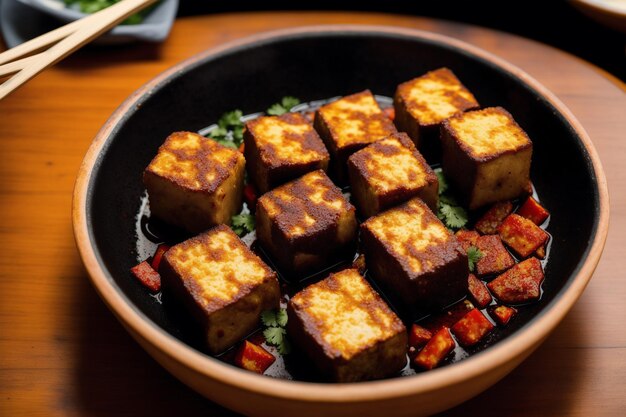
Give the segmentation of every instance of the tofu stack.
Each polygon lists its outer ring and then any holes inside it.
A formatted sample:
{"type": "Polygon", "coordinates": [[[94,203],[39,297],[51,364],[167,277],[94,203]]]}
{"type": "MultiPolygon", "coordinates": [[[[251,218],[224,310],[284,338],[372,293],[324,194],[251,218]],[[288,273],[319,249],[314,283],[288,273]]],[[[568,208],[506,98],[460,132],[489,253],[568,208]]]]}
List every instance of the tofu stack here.
{"type": "Polygon", "coordinates": [[[318,108],[315,114],[314,125],[324,142],[332,157],[337,179],[341,182],[345,182],[347,178],[346,163],[349,156],[356,151],[384,137],[398,132],[389,118],[383,113],[370,90],[365,91],[347,96],[318,108]]]}
{"type": "Polygon", "coordinates": [[[180,227],[191,233],[198,233],[218,224],[230,224],[232,216],[241,210],[245,162],[243,155],[239,152],[192,132],[177,132],[170,135],[159,149],[157,154],[144,171],[143,180],[149,195],[151,214],[170,224],[180,227]]]}
{"type": "Polygon", "coordinates": [[[298,113],[287,113],[279,116],[260,117],[248,122],[244,131],[244,151],[249,177],[260,193],[264,193],[290,180],[295,179],[308,172],[320,169],[326,172],[329,162],[329,155],[324,144],[313,127],[304,116],[298,113]]]}
{"type": "Polygon", "coordinates": [[[205,233],[174,246],[166,252],[160,269],[163,289],[167,295],[173,295],[183,304],[204,330],[207,347],[212,354],[219,354],[246,336],[258,327],[261,311],[278,308],[280,298],[280,290],[276,274],[242,242],[239,238],[228,226],[219,225],[205,233]]]}
{"type": "Polygon", "coordinates": [[[407,333],[403,323],[355,269],[348,269],[331,275],[327,278],[302,290],[291,299],[288,305],[288,333],[296,345],[306,353],[321,372],[337,382],[351,382],[386,377],[398,372],[406,365],[407,333]]]}

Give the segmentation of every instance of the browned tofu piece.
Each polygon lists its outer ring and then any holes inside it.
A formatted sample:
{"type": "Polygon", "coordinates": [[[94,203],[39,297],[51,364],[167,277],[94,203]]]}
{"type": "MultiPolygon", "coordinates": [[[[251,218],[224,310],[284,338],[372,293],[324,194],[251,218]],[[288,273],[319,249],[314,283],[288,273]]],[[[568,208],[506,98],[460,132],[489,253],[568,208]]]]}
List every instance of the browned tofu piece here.
{"type": "Polygon", "coordinates": [[[319,170],[307,174],[298,179],[283,185],[263,195],[257,202],[256,215],[256,227],[257,237],[262,246],[271,256],[283,273],[289,275],[317,270],[326,266],[346,249],[350,247],[356,236],[357,225],[355,215],[355,208],[351,205],[323,171],[319,170]]]}
{"type": "Polygon", "coordinates": [[[443,149],[443,170],[447,177],[462,197],[469,208],[474,209],[496,202],[512,199],[526,193],[526,187],[529,182],[532,151],[532,143],[526,134],[507,111],[498,107],[463,113],[444,121],[441,134],[443,149]]]}
{"type": "Polygon", "coordinates": [[[417,197],[399,206],[372,217],[361,225],[361,244],[368,268],[372,276],[391,297],[399,300],[408,312],[426,311],[448,305],[463,297],[467,288],[467,278],[469,271],[467,256],[457,238],[444,226],[423,201],[417,197]]]}
{"type": "Polygon", "coordinates": [[[170,224],[183,228],[192,233],[198,233],[218,224],[230,224],[231,217],[241,209],[245,162],[243,155],[236,150],[223,146],[212,140],[191,132],[177,132],[170,135],[159,149],[157,154],[144,171],[143,180],[149,195],[151,214],[170,224]]]}
{"type": "Polygon", "coordinates": [[[348,169],[352,195],[355,199],[360,213],[366,218],[386,209],[417,196],[427,203],[432,210],[436,210],[438,199],[438,181],[437,176],[415,147],[406,134],[398,133],[378,141],[351,155],[348,161],[348,169]]]}
{"type": "Polygon", "coordinates": [[[394,121],[398,130],[405,132],[412,138],[418,149],[439,147],[439,129],[441,124],[445,119],[468,110],[477,109],[479,105],[472,93],[461,83],[451,70],[447,68],[441,68],[401,84],[397,88],[394,98],[395,117],[394,121]]]}
{"type": "Polygon", "coordinates": [[[322,141],[307,119],[299,113],[287,113],[280,116],[274,116],[260,117],[248,122],[244,131],[245,156],[249,177],[260,192],[264,193],[277,186],[294,179],[308,172],[320,169],[327,171],[330,156],[322,141]]]}
{"type": "Polygon", "coordinates": [[[347,181],[346,163],[349,156],[356,151],[382,138],[397,132],[393,122],[383,113],[369,89],[365,91],[344,97],[321,107],[315,113],[314,125],[324,142],[332,157],[335,172],[341,182],[347,181]]]}
{"type": "Polygon", "coordinates": [[[291,298],[287,308],[288,316],[287,332],[290,338],[312,361],[319,371],[337,382],[350,382],[374,379],[394,375],[406,365],[407,336],[405,326],[356,269],[346,269],[304,289],[291,298]]]}
{"type": "Polygon", "coordinates": [[[166,252],[160,267],[162,286],[166,300],[170,295],[182,303],[206,332],[205,337],[209,351],[213,354],[221,353],[246,336],[258,326],[262,311],[279,307],[280,291],[276,274],[242,242],[230,228],[224,225],[219,225],[200,235],[174,246],[166,252]]]}

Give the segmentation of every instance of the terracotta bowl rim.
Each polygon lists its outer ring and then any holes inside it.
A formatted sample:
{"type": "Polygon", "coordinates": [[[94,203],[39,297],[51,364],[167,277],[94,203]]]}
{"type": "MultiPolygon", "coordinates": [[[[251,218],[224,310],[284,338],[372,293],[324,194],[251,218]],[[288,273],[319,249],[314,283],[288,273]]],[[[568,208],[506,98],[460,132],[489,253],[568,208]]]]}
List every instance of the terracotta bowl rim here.
{"type": "Polygon", "coordinates": [[[261,395],[304,402],[346,403],[351,402],[370,402],[425,393],[473,379],[494,369],[538,346],[564,317],[585,289],[599,261],[608,234],[609,214],[609,198],[606,178],[597,152],[584,128],[560,100],[537,81],[523,71],[504,60],[475,46],[447,36],[421,30],[371,25],[318,25],[270,31],[226,43],[198,54],[165,71],[138,89],[116,110],[98,133],[86,154],[79,170],[74,190],[72,213],[75,239],[82,259],[92,282],[101,297],[126,328],[172,360],[200,375],[231,387],[261,395]],[[87,204],[92,192],[92,174],[119,122],[124,120],[127,111],[137,105],[155,89],[185,70],[230,50],[252,47],[260,43],[300,36],[341,33],[346,34],[374,34],[410,37],[444,45],[491,63],[529,86],[558,110],[580,138],[588,154],[595,173],[599,202],[593,233],[593,240],[565,287],[540,313],[515,333],[486,350],[458,363],[415,376],[348,384],[303,382],[270,378],[245,371],[224,363],[192,348],[168,333],[141,313],[113,282],[95,249],[87,219],[87,204]]]}

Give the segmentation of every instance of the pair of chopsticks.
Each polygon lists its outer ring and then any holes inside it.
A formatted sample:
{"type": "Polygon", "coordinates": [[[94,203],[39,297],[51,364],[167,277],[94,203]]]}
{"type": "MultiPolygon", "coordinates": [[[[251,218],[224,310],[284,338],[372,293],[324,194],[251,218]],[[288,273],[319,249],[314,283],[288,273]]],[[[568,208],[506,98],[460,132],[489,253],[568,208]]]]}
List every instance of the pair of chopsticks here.
{"type": "Polygon", "coordinates": [[[0,80],[5,77],[10,76],[5,82],[0,84],[0,100],[35,76],[46,68],[54,64],[81,47],[114,27],[133,14],[156,2],[158,0],[123,0],[101,11],[85,17],[47,33],[0,54],[0,80]]]}

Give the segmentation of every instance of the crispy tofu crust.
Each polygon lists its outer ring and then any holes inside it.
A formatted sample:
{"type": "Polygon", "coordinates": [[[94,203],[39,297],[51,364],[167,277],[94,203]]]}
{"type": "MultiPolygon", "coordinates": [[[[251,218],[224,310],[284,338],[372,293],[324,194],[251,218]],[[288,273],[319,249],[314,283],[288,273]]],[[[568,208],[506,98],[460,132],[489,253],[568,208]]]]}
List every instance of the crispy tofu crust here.
{"type": "Polygon", "coordinates": [[[458,240],[441,222],[421,199],[415,198],[399,206],[372,217],[361,225],[361,242],[367,265],[374,279],[384,288],[390,292],[390,296],[399,300],[410,313],[416,310],[423,311],[445,306],[460,299],[467,289],[467,278],[469,271],[466,254],[458,240]]]}
{"type": "Polygon", "coordinates": [[[300,176],[308,172],[319,169],[327,170],[330,157],[320,137],[306,118],[298,113],[287,113],[280,116],[274,116],[260,117],[247,123],[244,133],[245,154],[248,171],[252,180],[261,193],[266,192],[276,186],[300,176]]]}
{"type": "MultiPolygon", "coordinates": [[[[396,113],[395,123],[398,129],[407,133],[415,143],[418,148],[422,149],[423,141],[437,141],[437,129],[445,119],[465,111],[478,108],[479,104],[475,98],[450,70],[446,68],[440,68],[398,85],[394,98],[394,106],[396,113]]],[[[430,144],[432,148],[435,144],[430,144]]]]}
{"type": "Polygon", "coordinates": [[[526,134],[507,111],[498,107],[458,114],[443,122],[441,138],[443,147],[443,171],[458,191],[469,208],[474,209],[500,201],[513,199],[525,193],[529,182],[532,153],[532,143],[526,134]]]}
{"type": "Polygon", "coordinates": [[[319,369],[336,381],[347,382],[379,378],[392,375],[402,369],[406,362],[406,350],[407,338],[405,326],[356,269],[348,269],[331,275],[327,278],[302,290],[291,299],[288,306],[288,331],[291,338],[314,362],[319,369]]]}
{"type": "Polygon", "coordinates": [[[160,270],[166,296],[171,295],[183,304],[205,329],[208,348],[213,353],[219,353],[231,346],[256,328],[263,310],[275,308],[279,305],[280,291],[276,274],[242,242],[230,228],[224,225],[220,225],[205,233],[178,244],[169,249],[164,256],[160,270]]]}
{"type": "Polygon", "coordinates": [[[438,180],[436,175],[405,133],[399,133],[387,137],[372,144],[351,155],[348,161],[348,170],[353,194],[362,215],[367,218],[379,212],[416,196],[425,201],[432,210],[436,210],[438,199],[438,180]]]}
{"type": "Polygon", "coordinates": [[[214,141],[190,132],[175,132],[168,137],[144,172],[143,179],[150,198],[150,208],[153,215],[171,224],[183,228],[192,233],[197,233],[217,224],[224,223],[229,224],[231,218],[241,207],[245,161],[243,155],[238,151],[221,145],[214,141]]]}
{"type": "Polygon", "coordinates": [[[345,165],[348,157],[354,152],[377,140],[398,132],[389,118],[383,113],[369,89],[365,91],[347,96],[319,108],[315,114],[314,125],[327,147],[335,161],[335,170],[340,179],[346,180],[347,175],[345,165]]]}
{"type": "Polygon", "coordinates": [[[317,170],[264,194],[258,201],[256,211],[257,237],[262,245],[270,254],[285,273],[292,273],[313,270],[326,264],[330,257],[340,251],[353,241],[356,236],[356,224],[355,209],[323,171],[317,170]]]}

